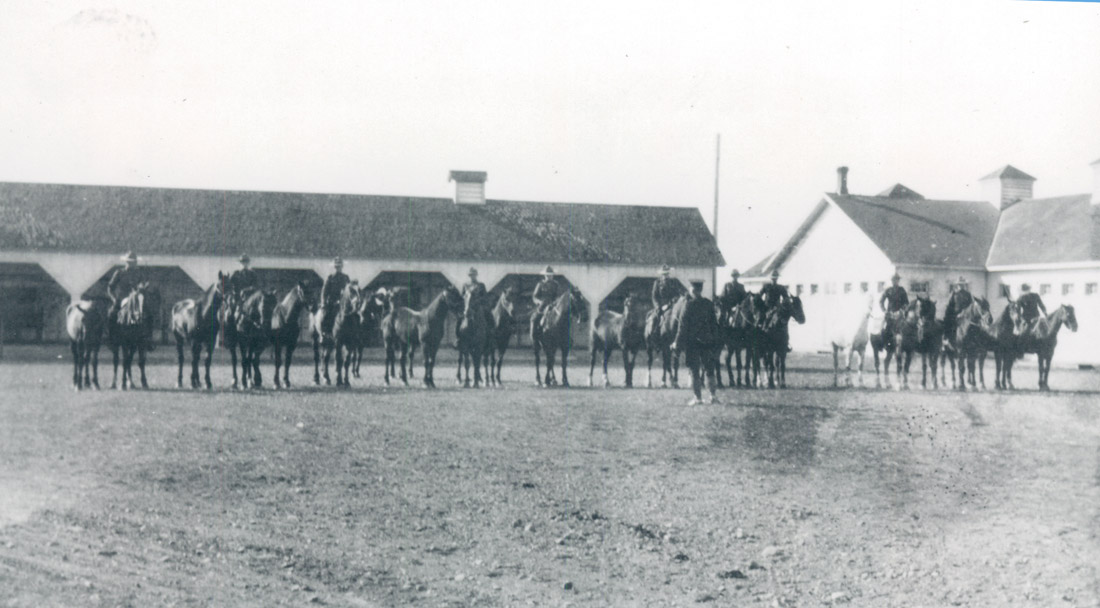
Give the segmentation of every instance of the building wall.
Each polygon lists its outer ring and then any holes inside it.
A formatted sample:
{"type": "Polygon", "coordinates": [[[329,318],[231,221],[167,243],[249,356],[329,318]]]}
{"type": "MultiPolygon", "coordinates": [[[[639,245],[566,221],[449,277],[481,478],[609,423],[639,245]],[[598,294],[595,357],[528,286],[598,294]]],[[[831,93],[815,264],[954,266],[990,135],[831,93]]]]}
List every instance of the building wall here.
{"type": "Polygon", "coordinates": [[[1040,294],[1048,311],[1052,312],[1063,304],[1073,305],[1080,329],[1075,333],[1063,329],[1059,334],[1053,364],[1100,364],[1100,263],[1091,268],[1073,268],[996,271],[990,272],[987,294],[995,315],[1000,313],[1007,301],[1000,296],[1000,284],[1010,286],[1012,298],[1019,297],[1021,283],[1029,283],[1033,292],[1040,294]],[[1049,286],[1049,293],[1040,293],[1044,285],[1049,286]],[[1092,293],[1087,293],[1088,284],[1093,284],[1092,293]],[[1070,293],[1064,293],[1064,286],[1069,286],[1070,293]]]}

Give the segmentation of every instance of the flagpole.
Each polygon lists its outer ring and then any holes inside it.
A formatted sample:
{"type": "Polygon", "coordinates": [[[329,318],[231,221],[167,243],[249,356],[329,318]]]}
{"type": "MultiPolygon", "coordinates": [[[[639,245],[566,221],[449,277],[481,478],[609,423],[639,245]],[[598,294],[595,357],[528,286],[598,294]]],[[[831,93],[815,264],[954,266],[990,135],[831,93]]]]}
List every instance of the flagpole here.
{"type": "MultiPolygon", "coordinates": [[[[713,214],[713,222],[712,227],[716,246],[718,242],[719,199],[719,179],[720,163],[721,137],[719,132],[716,138],[715,172],[714,191],[713,214]]],[[[717,267],[712,268],[712,298],[716,298],[718,293],[717,278],[717,267]]]]}

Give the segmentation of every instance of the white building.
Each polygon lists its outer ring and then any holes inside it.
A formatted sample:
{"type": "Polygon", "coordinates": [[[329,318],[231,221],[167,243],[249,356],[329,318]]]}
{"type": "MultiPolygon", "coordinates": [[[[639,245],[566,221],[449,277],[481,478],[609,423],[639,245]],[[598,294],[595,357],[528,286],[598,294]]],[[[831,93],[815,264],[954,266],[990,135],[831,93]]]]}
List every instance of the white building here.
{"type": "MultiPolygon", "coordinates": [[[[13,183],[0,183],[0,303],[7,341],[57,340],[63,338],[63,311],[69,301],[103,288],[123,251],[135,250],[142,265],[161,288],[166,308],[180,298],[193,296],[216,281],[218,271],[233,271],[239,254],[248,252],[266,284],[283,292],[301,279],[318,285],[331,270],[331,258],[342,255],[347,275],[365,285],[406,285],[422,306],[446,284],[462,285],[471,266],[491,291],[511,284],[528,296],[544,267],[552,264],[561,281],[577,287],[592,306],[618,306],[627,291],[646,292],[662,263],[673,265],[681,282],[700,281],[710,290],[713,268],[725,263],[699,211],[695,208],[486,200],[484,172],[454,171],[455,198],[440,198],[232,191],[13,183]]],[[[576,337],[586,343],[586,329],[580,328],[576,337]]]]}
{"type": "Polygon", "coordinates": [[[902,285],[910,291],[927,291],[940,305],[940,316],[952,282],[966,276],[973,293],[987,296],[997,314],[1007,302],[1002,295],[1002,284],[1015,296],[1025,281],[1041,294],[1050,312],[1063,303],[1073,304],[1080,326],[1079,333],[1061,332],[1056,359],[1061,362],[1100,363],[1100,242],[1100,160],[1092,164],[1097,183],[1092,194],[1041,199],[1032,198],[1034,178],[1009,165],[982,178],[983,201],[930,201],[900,183],[875,196],[850,195],[847,188],[847,168],[839,168],[837,193],[827,193],[783,247],[744,272],[746,286],[759,287],[775,269],[781,273],[781,282],[803,298],[808,323],[791,331],[793,348],[805,351],[828,350],[828,324],[845,317],[842,313],[865,303],[868,296],[878,299],[895,271],[902,277],[902,285]]]}

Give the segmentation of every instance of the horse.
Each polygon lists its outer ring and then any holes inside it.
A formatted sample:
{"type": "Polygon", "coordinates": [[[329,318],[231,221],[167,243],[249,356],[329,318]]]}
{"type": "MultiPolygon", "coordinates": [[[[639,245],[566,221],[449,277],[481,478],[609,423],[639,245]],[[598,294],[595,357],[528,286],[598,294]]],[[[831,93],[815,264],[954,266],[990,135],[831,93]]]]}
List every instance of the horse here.
{"type": "Polygon", "coordinates": [[[479,388],[481,381],[481,367],[489,337],[488,313],[484,305],[483,296],[475,290],[468,290],[464,296],[464,307],[455,329],[456,339],[456,346],[459,354],[456,375],[456,383],[466,388],[470,388],[470,367],[472,362],[474,369],[474,388],[479,388]],[[465,368],[465,380],[461,375],[465,368]]]}
{"type": "Polygon", "coordinates": [[[70,340],[70,345],[73,358],[73,385],[76,390],[94,386],[98,391],[98,364],[99,352],[108,321],[107,317],[110,304],[108,299],[100,297],[80,301],[69,306],[66,311],[66,327],[70,340]]]}
{"type": "Polygon", "coordinates": [[[665,388],[671,383],[672,388],[678,388],[679,353],[672,351],[671,344],[675,338],[678,325],[678,317],[673,310],[678,306],[682,307],[686,302],[687,294],[681,296],[670,306],[662,312],[658,309],[650,310],[646,317],[644,338],[646,343],[647,361],[647,387],[652,388],[652,364],[655,353],[660,353],[662,362],[662,376],[661,387],[665,388]],[[658,316],[657,323],[654,322],[654,316],[658,316]]]}
{"type": "Polygon", "coordinates": [[[484,367],[488,370],[487,383],[501,386],[501,371],[503,363],[503,358],[516,327],[515,310],[515,289],[509,285],[501,294],[489,314],[489,327],[487,347],[484,352],[484,367]]]}
{"type": "Polygon", "coordinates": [[[765,319],[760,341],[767,370],[768,380],[768,388],[775,388],[777,383],[780,388],[786,388],[785,377],[786,359],[789,348],[789,319],[794,318],[800,325],[806,322],[801,300],[798,296],[787,296],[782,298],[776,306],[765,319]]]}
{"type": "Polygon", "coordinates": [[[1051,314],[1041,318],[1031,327],[1023,330],[1019,337],[1018,353],[1033,353],[1038,355],[1039,390],[1049,390],[1048,380],[1052,359],[1057,343],[1057,336],[1063,324],[1075,333],[1078,328],[1074,307],[1067,304],[1061,306],[1051,314]]]}
{"type": "Polygon", "coordinates": [[[603,365],[603,387],[609,387],[607,367],[612,352],[618,348],[622,353],[625,376],[625,386],[629,388],[633,386],[632,379],[637,352],[645,346],[645,334],[644,321],[636,310],[637,302],[633,295],[628,295],[624,300],[622,314],[608,310],[603,311],[593,318],[590,334],[590,370],[587,384],[592,387],[592,377],[598,351],[602,353],[603,365]]]}
{"type": "MultiPolygon", "coordinates": [[[[919,330],[919,320],[917,310],[917,301],[913,300],[901,313],[892,325],[894,350],[894,355],[896,362],[896,386],[897,390],[909,390],[909,369],[914,355],[917,351],[920,340],[918,336],[919,330]]],[[[889,375],[888,367],[885,374],[889,375]]]]}
{"type": "Polygon", "coordinates": [[[881,388],[880,365],[880,353],[885,350],[885,340],[883,335],[884,317],[880,307],[875,305],[874,296],[868,296],[865,307],[859,308],[846,322],[842,320],[834,325],[830,338],[834,362],[834,387],[839,387],[839,361],[841,352],[846,352],[846,386],[852,387],[851,374],[852,360],[855,355],[859,354],[858,379],[858,386],[863,387],[863,369],[866,350],[869,344],[873,353],[876,377],[876,388],[881,388]]]}
{"type": "Polygon", "coordinates": [[[995,388],[1002,390],[1009,390],[1014,389],[1012,381],[1012,368],[1016,358],[1020,355],[1018,348],[1019,339],[1016,333],[1019,317],[1017,309],[1013,304],[1009,303],[995,322],[988,326],[983,325],[982,333],[988,348],[994,352],[996,369],[995,388]]]}
{"type": "Polygon", "coordinates": [[[959,377],[957,390],[965,392],[967,379],[972,389],[976,390],[977,384],[975,375],[976,367],[981,386],[984,390],[984,361],[990,342],[987,334],[983,334],[983,323],[987,326],[992,323],[988,302],[983,298],[972,298],[971,303],[956,313],[953,344],[956,354],[959,377]]]}
{"type": "Polygon", "coordinates": [[[561,351],[562,387],[568,387],[567,368],[568,358],[572,343],[572,323],[575,318],[580,324],[588,320],[588,304],[581,293],[574,288],[568,288],[546,309],[539,324],[532,326],[531,337],[535,355],[536,380],[538,385],[550,387],[558,382],[554,374],[554,361],[557,351],[561,351]],[[546,358],[546,368],[545,377],[540,376],[540,349],[546,358]]]}
{"type": "Polygon", "coordinates": [[[315,367],[314,384],[320,384],[320,363],[323,349],[324,371],[323,376],[327,385],[331,383],[329,365],[335,352],[337,379],[337,386],[350,386],[348,375],[354,352],[359,342],[360,318],[358,314],[359,294],[358,286],[350,282],[342,291],[337,305],[331,333],[323,333],[321,327],[323,307],[317,306],[311,316],[311,329],[315,367]]]}
{"type": "Polygon", "coordinates": [[[245,297],[239,308],[236,318],[236,340],[241,356],[241,382],[243,387],[262,388],[262,374],[260,368],[260,356],[271,338],[273,312],[277,302],[274,290],[255,290],[245,297]]]}
{"type": "Polygon", "coordinates": [[[352,372],[355,378],[361,378],[360,368],[363,357],[363,353],[367,345],[380,329],[380,324],[387,307],[385,290],[379,290],[372,294],[364,288],[360,289],[358,310],[360,334],[356,345],[352,367],[352,372]]]}
{"type": "Polygon", "coordinates": [[[175,303],[172,309],[170,326],[176,342],[178,366],[177,388],[182,388],[185,341],[190,343],[192,357],[191,386],[194,390],[200,387],[199,362],[201,351],[206,349],[205,370],[205,385],[208,390],[212,388],[210,373],[213,349],[217,340],[219,323],[219,311],[224,299],[224,284],[228,277],[219,271],[217,281],[206,290],[200,299],[185,299],[175,303]]]}
{"type": "Polygon", "coordinates": [[[114,318],[108,320],[108,341],[112,350],[114,371],[112,388],[118,388],[119,351],[122,351],[122,379],[121,388],[125,390],[134,386],[132,375],[132,365],[135,353],[137,354],[142,388],[148,388],[145,370],[146,355],[150,347],[151,331],[155,324],[155,315],[160,306],[160,293],[147,282],[143,281],[137,285],[129,295],[123,299],[114,318]]]}
{"type": "Polygon", "coordinates": [[[305,282],[300,282],[288,292],[272,311],[270,337],[274,355],[275,366],[274,373],[274,381],[276,388],[284,387],[290,389],[289,370],[294,350],[298,343],[300,332],[300,320],[302,312],[308,307],[308,301],[305,282]],[[281,384],[279,374],[281,366],[283,371],[283,376],[281,384]]]}
{"type": "MultiPolygon", "coordinates": [[[[730,387],[755,386],[760,375],[760,360],[757,354],[762,336],[759,327],[760,321],[757,311],[761,310],[762,300],[759,295],[750,293],[736,306],[732,308],[720,331],[723,335],[727,352],[725,362],[730,387]],[[737,371],[736,384],[731,363],[735,358],[737,371]],[[742,353],[744,353],[744,368],[742,364],[742,353]],[[744,369],[744,378],[742,378],[742,369],[744,369]],[[750,368],[753,375],[750,379],[750,368]]],[[[716,375],[716,383],[721,386],[720,375],[716,375]]]]}
{"type": "Polygon", "coordinates": [[[935,318],[936,310],[936,303],[928,297],[917,297],[912,305],[916,318],[916,351],[921,355],[922,367],[921,387],[927,389],[927,371],[931,370],[933,389],[938,389],[940,383],[937,374],[937,367],[941,359],[944,341],[943,324],[935,318]]]}
{"type": "MultiPolygon", "coordinates": [[[[412,357],[417,347],[421,347],[424,360],[424,373],[423,382],[427,387],[434,388],[434,368],[438,349],[444,337],[446,316],[450,312],[456,312],[464,307],[464,300],[455,287],[448,285],[423,311],[416,311],[406,307],[395,307],[383,322],[383,336],[388,358],[391,352],[401,351],[400,363],[402,382],[407,385],[410,374],[406,370],[406,365],[411,368],[412,357]]],[[[386,382],[389,382],[389,367],[386,369],[386,382]]]]}

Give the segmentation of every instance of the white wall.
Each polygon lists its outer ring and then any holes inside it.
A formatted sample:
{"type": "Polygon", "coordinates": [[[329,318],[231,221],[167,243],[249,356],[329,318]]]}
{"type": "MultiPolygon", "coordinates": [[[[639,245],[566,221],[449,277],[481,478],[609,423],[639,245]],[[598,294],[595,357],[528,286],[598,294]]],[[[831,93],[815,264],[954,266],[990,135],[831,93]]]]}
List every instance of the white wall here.
{"type": "Polygon", "coordinates": [[[1074,308],[1080,329],[1076,334],[1064,329],[1058,334],[1058,344],[1053,361],[1054,365],[1083,363],[1100,364],[1100,293],[1086,294],[1086,284],[1091,283],[1100,283],[1100,263],[1092,268],[1039,269],[990,272],[987,294],[997,315],[1006,303],[999,295],[999,285],[1010,285],[1013,298],[1019,297],[1020,285],[1025,282],[1030,284],[1033,292],[1039,293],[1043,283],[1051,286],[1050,293],[1040,295],[1049,313],[1062,304],[1071,304],[1074,308]],[[1066,284],[1072,285],[1072,293],[1064,296],[1062,287],[1066,284]]]}

